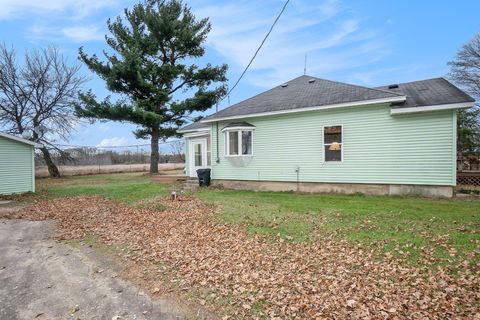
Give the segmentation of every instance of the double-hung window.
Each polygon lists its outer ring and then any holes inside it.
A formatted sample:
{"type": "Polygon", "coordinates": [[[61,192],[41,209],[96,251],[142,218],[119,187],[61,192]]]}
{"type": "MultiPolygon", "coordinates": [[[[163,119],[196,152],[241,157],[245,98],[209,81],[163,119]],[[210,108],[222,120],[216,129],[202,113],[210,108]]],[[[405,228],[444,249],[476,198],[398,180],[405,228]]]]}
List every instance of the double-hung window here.
{"type": "Polygon", "coordinates": [[[343,158],[343,128],[340,124],[336,126],[325,126],[323,130],[324,144],[324,162],[342,162],[343,158]]]}

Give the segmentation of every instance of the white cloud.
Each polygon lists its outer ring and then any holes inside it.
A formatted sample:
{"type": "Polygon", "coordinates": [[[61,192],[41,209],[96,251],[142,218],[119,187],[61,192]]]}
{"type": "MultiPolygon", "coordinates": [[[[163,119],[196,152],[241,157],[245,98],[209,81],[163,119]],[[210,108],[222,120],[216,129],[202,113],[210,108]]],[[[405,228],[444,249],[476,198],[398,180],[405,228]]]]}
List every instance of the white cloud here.
{"type": "Polygon", "coordinates": [[[80,26],[66,27],[61,29],[62,34],[66,37],[76,42],[80,42],[81,43],[91,41],[102,40],[104,37],[104,33],[98,26],[92,25],[87,26],[80,26]]]}
{"type": "MultiPolygon", "coordinates": [[[[341,3],[332,0],[320,2],[298,0],[291,2],[247,73],[245,80],[259,87],[267,88],[303,74],[305,53],[308,55],[307,74],[321,76],[325,73],[363,66],[378,60],[388,53],[385,43],[385,38],[374,31],[362,27],[362,21],[350,11],[343,9],[341,3]]],[[[268,30],[282,4],[280,1],[267,0],[262,2],[242,1],[226,4],[204,5],[200,2],[194,10],[198,17],[208,16],[212,24],[212,30],[206,44],[223,55],[232,70],[239,72],[246,66],[268,30]]]]}
{"type": "Polygon", "coordinates": [[[69,0],[44,0],[40,1],[24,0],[0,0],[0,19],[7,19],[30,15],[43,15],[55,13],[69,13],[71,18],[78,19],[82,18],[94,11],[98,10],[102,8],[116,5],[118,1],[112,0],[77,0],[73,1],[69,0]]]}
{"type": "Polygon", "coordinates": [[[102,123],[98,126],[98,130],[102,131],[100,132],[105,132],[109,130],[110,129],[110,125],[107,123],[102,123]]]}
{"type": "Polygon", "coordinates": [[[404,82],[417,80],[411,77],[421,72],[427,67],[421,67],[417,65],[412,64],[401,66],[391,67],[376,69],[368,71],[354,72],[348,77],[347,81],[354,83],[359,83],[368,86],[378,86],[391,84],[391,75],[395,73],[395,78],[397,82],[404,82]]]}
{"type": "Polygon", "coordinates": [[[105,138],[101,140],[101,142],[96,146],[99,147],[104,147],[113,146],[117,147],[122,146],[132,145],[136,144],[135,141],[131,141],[131,140],[123,136],[121,137],[105,138]]]}
{"type": "Polygon", "coordinates": [[[100,41],[104,39],[105,32],[98,26],[92,24],[85,26],[75,26],[59,28],[43,25],[34,25],[29,28],[28,33],[28,37],[33,39],[37,39],[44,40],[52,42],[58,42],[60,39],[65,38],[78,43],[83,43],[91,41],[100,41]]]}

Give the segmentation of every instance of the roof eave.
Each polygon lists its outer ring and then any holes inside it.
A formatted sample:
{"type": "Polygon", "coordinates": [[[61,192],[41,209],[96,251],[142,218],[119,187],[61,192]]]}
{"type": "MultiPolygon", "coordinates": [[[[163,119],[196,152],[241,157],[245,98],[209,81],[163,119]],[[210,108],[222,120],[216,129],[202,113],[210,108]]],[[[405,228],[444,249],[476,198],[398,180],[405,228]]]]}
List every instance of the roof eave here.
{"type": "Polygon", "coordinates": [[[210,119],[206,118],[199,121],[202,123],[209,123],[219,121],[249,118],[276,115],[293,113],[313,111],[319,110],[357,106],[387,103],[402,102],[406,101],[406,96],[398,96],[386,98],[376,99],[357,101],[344,103],[310,107],[303,108],[282,110],[270,112],[256,113],[251,113],[251,114],[214,118],[210,119]]]}
{"type": "Polygon", "coordinates": [[[398,108],[391,108],[391,115],[402,114],[414,113],[423,112],[434,111],[454,109],[463,109],[473,107],[475,104],[475,102],[465,102],[449,104],[432,105],[412,107],[398,108]]]}
{"type": "Polygon", "coordinates": [[[11,140],[29,145],[30,145],[36,148],[42,148],[43,146],[43,145],[38,143],[21,138],[8,134],[0,132],[0,136],[11,140]]]}
{"type": "Polygon", "coordinates": [[[188,130],[190,129],[184,130],[177,130],[178,133],[183,133],[181,134],[186,133],[198,132],[207,131],[211,131],[211,128],[202,128],[198,129],[192,129],[188,130]]]}

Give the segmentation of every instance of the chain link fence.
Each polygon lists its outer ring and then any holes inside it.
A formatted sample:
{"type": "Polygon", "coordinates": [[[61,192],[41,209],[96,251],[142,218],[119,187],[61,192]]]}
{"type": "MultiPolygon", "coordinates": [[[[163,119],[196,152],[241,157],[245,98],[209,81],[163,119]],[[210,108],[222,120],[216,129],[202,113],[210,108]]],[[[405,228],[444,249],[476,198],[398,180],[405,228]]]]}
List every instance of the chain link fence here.
{"type": "MultiPolygon", "coordinates": [[[[58,167],[63,176],[105,173],[134,172],[148,171],[150,164],[150,145],[144,145],[118,146],[61,146],[62,152],[52,150],[51,155],[54,162],[58,167]]],[[[170,171],[175,170],[177,174],[183,173],[185,161],[184,140],[165,141],[159,145],[160,152],[159,167],[159,171],[170,171]]],[[[35,155],[36,177],[45,177],[49,176],[48,169],[42,155],[38,150],[35,155]]]]}

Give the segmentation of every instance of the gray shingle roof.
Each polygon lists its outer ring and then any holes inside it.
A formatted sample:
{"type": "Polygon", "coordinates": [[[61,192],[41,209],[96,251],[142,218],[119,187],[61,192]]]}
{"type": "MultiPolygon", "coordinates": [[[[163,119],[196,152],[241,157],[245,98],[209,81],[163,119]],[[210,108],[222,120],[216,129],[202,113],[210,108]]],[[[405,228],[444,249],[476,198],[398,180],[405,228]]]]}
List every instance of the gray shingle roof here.
{"type": "MultiPolygon", "coordinates": [[[[459,103],[474,102],[474,99],[443,78],[437,78],[397,84],[395,89],[390,85],[370,88],[321,79],[305,75],[294,79],[288,82],[231,106],[203,119],[212,120],[229,117],[238,117],[276,111],[293,110],[311,107],[319,107],[342,103],[357,102],[376,99],[402,97],[406,96],[406,101],[392,104],[392,108],[404,108],[459,103]]],[[[208,123],[195,122],[180,129],[179,132],[189,132],[199,130],[210,127],[208,123]]]]}
{"type": "Polygon", "coordinates": [[[433,78],[435,79],[430,79],[398,84],[398,88],[389,88],[389,86],[385,86],[377,87],[377,89],[387,90],[403,94],[407,96],[406,102],[402,104],[394,105],[393,108],[419,107],[420,106],[435,105],[450,104],[468,102],[474,102],[475,100],[467,94],[443,78],[433,78]]]}
{"type": "Polygon", "coordinates": [[[227,117],[234,117],[253,114],[278,111],[299,109],[311,107],[318,107],[336,104],[377,99],[401,97],[403,94],[381,89],[375,89],[333,81],[321,79],[310,76],[304,75],[245,100],[231,106],[205,118],[205,120],[210,120],[227,117]]]}
{"type": "Polygon", "coordinates": [[[182,133],[183,132],[191,132],[200,130],[210,128],[211,125],[207,123],[202,123],[198,121],[193,123],[192,123],[185,126],[179,129],[178,132],[182,133]]]}
{"type": "Polygon", "coordinates": [[[222,129],[233,128],[238,127],[251,128],[255,128],[255,126],[247,122],[241,121],[243,122],[232,122],[230,123],[222,129]]]}

